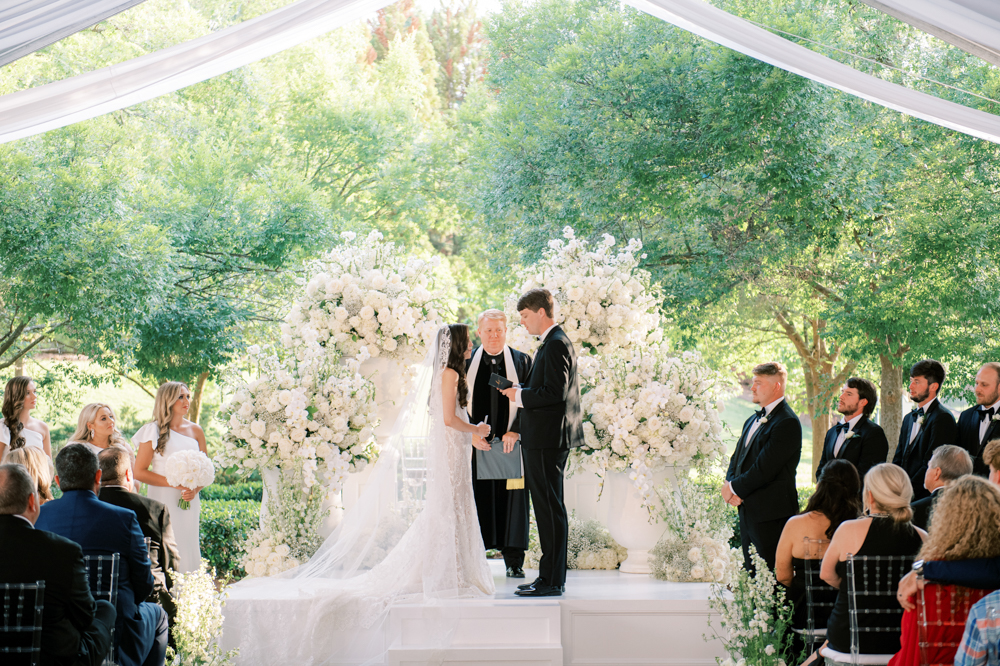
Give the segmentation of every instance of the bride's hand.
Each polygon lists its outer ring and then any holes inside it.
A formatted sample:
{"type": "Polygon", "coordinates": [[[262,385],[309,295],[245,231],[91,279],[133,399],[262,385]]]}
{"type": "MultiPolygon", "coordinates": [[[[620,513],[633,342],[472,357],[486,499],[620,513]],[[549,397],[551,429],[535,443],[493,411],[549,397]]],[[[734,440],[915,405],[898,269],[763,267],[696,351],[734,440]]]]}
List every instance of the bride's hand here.
{"type": "Polygon", "coordinates": [[[484,439],[490,434],[491,428],[488,424],[484,422],[476,425],[474,431],[477,436],[484,439]]]}
{"type": "Polygon", "coordinates": [[[482,438],[474,437],[472,442],[474,447],[481,450],[487,451],[491,451],[491,446],[482,438]]]}

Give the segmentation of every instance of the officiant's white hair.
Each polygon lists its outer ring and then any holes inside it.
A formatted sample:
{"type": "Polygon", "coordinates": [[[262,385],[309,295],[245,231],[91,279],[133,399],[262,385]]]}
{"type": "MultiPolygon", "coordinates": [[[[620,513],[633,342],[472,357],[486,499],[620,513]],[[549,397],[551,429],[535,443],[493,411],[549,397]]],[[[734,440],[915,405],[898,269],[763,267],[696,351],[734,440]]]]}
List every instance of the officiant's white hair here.
{"type": "Polygon", "coordinates": [[[504,312],[498,309],[487,309],[480,314],[477,321],[477,327],[482,325],[483,319],[489,319],[503,321],[505,326],[507,325],[507,318],[504,312]]]}

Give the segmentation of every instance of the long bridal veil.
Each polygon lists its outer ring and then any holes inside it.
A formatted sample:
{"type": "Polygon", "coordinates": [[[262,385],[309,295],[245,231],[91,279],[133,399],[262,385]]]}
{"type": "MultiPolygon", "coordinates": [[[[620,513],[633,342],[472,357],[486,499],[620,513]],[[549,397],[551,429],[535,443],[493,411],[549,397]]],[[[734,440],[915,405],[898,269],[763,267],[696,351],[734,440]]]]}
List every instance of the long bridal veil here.
{"type": "Polygon", "coordinates": [[[231,587],[225,610],[224,648],[240,648],[240,664],[300,663],[305,664],[343,663],[362,664],[381,661],[387,651],[385,625],[390,605],[404,603],[424,603],[447,598],[488,594],[493,590],[470,584],[462,574],[462,563],[477,555],[488,573],[477,523],[473,520],[479,551],[459,512],[469,510],[457,474],[469,474],[467,460],[464,473],[457,456],[456,434],[445,427],[442,409],[456,408],[442,404],[441,379],[452,343],[448,326],[441,326],[417,372],[397,418],[356,504],[348,509],[337,527],[308,563],[275,577],[244,580],[231,587]]]}

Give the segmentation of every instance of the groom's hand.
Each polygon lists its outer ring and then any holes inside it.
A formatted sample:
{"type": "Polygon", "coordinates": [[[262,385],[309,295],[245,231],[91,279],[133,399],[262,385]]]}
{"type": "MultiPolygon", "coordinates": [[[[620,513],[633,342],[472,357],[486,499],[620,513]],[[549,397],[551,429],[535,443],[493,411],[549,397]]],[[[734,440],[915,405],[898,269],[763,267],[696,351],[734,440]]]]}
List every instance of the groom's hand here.
{"type": "Polygon", "coordinates": [[[515,401],[517,396],[517,392],[518,388],[513,386],[512,387],[499,391],[510,401],[515,401]]]}
{"type": "Polygon", "coordinates": [[[520,437],[518,433],[508,432],[502,436],[503,446],[503,452],[507,454],[511,453],[515,444],[516,444],[520,437]]]}

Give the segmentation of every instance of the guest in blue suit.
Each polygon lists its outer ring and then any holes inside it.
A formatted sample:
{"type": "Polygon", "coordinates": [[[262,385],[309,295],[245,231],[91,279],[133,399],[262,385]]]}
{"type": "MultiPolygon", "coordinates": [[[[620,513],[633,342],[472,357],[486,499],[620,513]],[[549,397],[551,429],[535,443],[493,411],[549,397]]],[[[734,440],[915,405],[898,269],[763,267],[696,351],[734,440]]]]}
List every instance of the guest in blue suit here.
{"type": "Polygon", "coordinates": [[[46,502],[35,527],[55,533],[79,544],[85,554],[93,555],[119,553],[120,559],[116,630],[115,636],[119,663],[123,666],[160,666],[164,665],[168,631],[167,616],[160,606],[149,602],[136,603],[150,596],[154,583],[143,535],[134,512],[98,500],[101,479],[97,457],[84,444],[70,444],[61,449],[55,459],[56,479],[63,493],[61,499],[46,502]]]}

